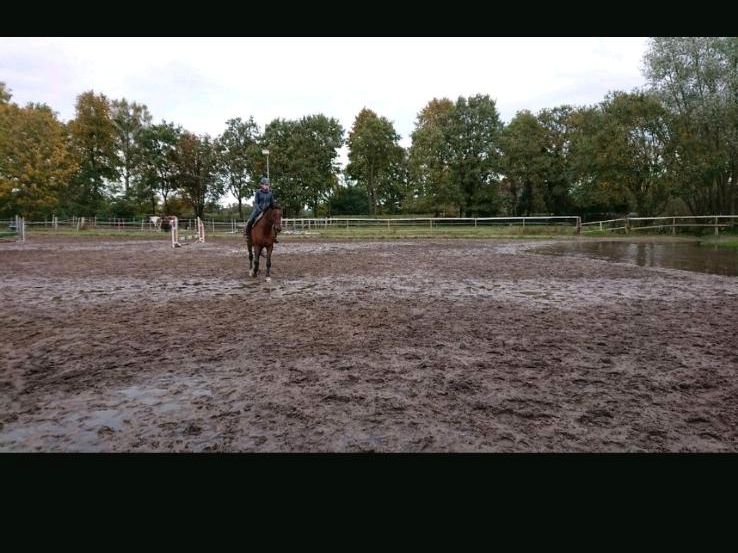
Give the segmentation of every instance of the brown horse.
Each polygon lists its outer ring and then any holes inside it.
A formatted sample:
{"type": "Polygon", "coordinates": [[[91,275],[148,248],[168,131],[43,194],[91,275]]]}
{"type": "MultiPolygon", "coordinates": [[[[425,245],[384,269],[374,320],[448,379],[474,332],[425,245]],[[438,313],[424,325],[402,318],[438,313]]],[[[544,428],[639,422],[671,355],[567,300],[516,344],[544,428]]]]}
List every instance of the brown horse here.
{"type": "Polygon", "coordinates": [[[274,207],[268,208],[252,226],[250,236],[246,236],[249,255],[249,262],[250,276],[255,278],[258,273],[260,256],[263,249],[266,249],[266,265],[267,269],[266,276],[268,280],[270,278],[271,260],[271,256],[276,233],[281,231],[281,208],[275,205],[274,207]],[[255,249],[255,261],[252,246],[253,245],[255,249]]]}

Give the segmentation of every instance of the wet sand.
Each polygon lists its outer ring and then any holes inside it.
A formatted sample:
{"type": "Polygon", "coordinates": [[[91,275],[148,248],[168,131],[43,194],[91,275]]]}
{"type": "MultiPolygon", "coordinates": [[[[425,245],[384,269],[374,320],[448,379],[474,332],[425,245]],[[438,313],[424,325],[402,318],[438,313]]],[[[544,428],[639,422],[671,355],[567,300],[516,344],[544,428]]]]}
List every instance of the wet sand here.
{"type": "Polygon", "coordinates": [[[248,278],[245,245],[236,238],[172,249],[166,241],[34,239],[22,244],[0,244],[0,451],[485,452],[525,452],[738,451],[738,278],[532,252],[545,242],[486,240],[329,241],[284,239],[274,250],[272,279],[248,278]]]}

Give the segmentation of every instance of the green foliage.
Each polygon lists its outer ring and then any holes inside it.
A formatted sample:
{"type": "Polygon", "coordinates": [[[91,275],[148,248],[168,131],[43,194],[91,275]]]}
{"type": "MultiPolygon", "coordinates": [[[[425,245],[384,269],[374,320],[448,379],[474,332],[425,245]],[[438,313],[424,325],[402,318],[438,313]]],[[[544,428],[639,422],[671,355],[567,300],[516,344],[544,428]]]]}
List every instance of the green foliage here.
{"type": "Polygon", "coordinates": [[[319,205],[327,200],[330,194],[336,187],[338,183],[337,175],[339,168],[336,159],[338,155],[337,151],[343,144],[343,138],[344,130],[336,119],[319,114],[305,117],[300,120],[296,126],[296,133],[294,137],[297,154],[298,165],[297,169],[302,179],[305,202],[316,213],[319,205]]]}
{"type": "Polygon", "coordinates": [[[549,157],[547,153],[547,135],[546,130],[535,116],[525,109],[516,115],[500,135],[500,143],[504,154],[501,160],[501,170],[506,175],[505,190],[509,214],[514,216],[529,215],[545,210],[543,202],[544,192],[543,190],[549,165],[549,157]]]}
{"type": "Polygon", "coordinates": [[[578,213],[583,216],[589,213],[602,213],[615,212],[623,215],[629,211],[627,197],[617,179],[608,178],[604,171],[606,165],[602,160],[602,150],[596,137],[604,123],[604,115],[598,107],[584,107],[573,110],[570,116],[570,138],[569,163],[571,183],[571,197],[578,213]]]}
{"type": "Polygon", "coordinates": [[[315,213],[320,203],[326,201],[337,185],[337,149],[343,145],[343,130],[336,119],[319,114],[308,116],[296,121],[277,119],[271,122],[265,129],[263,143],[270,151],[271,174],[275,198],[282,206],[284,216],[299,216],[304,205],[310,205],[315,213]]]}
{"type": "MultiPolygon", "coordinates": [[[[114,100],[111,105],[111,115],[115,130],[118,164],[123,183],[123,190],[126,197],[140,189],[134,184],[140,184],[144,177],[145,163],[143,140],[145,131],[151,124],[152,117],[146,106],[135,102],[129,103],[125,98],[121,100],[114,100]]],[[[140,201],[146,198],[136,198],[140,201]]]]}
{"type": "Polygon", "coordinates": [[[337,188],[329,201],[329,208],[330,214],[334,216],[347,215],[355,215],[366,214],[369,210],[367,193],[365,187],[359,184],[350,184],[349,182],[348,186],[342,186],[337,188]]]}
{"type": "Polygon", "coordinates": [[[416,211],[432,211],[437,215],[449,208],[459,208],[460,193],[457,183],[452,180],[448,163],[449,155],[446,138],[448,132],[449,120],[455,104],[447,98],[438,99],[434,98],[418,114],[414,130],[411,136],[412,144],[409,151],[408,168],[409,189],[405,201],[416,211]]]}
{"type": "Polygon", "coordinates": [[[263,158],[259,128],[251,116],[248,121],[244,121],[240,118],[231,119],[226,122],[226,129],[221,136],[216,139],[215,144],[217,155],[217,172],[225,187],[229,191],[235,196],[237,201],[239,218],[244,219],[243,204],[244,199],[252,195],[254,186],[257,181],[261,170],[263,158]]]}
{"type": "Polygon", "coordinates": [[[666,111],[653,95],[642,93],[625,93],[617,92],[609,95],[601,105],[601,124],[594,135],[597,151],[597,162],[601,165],[599,173],[602,178],[621,187],[631,210],[643,216],[655,215],[662,210],[669,198],[670,193],[668,179],[663,161],[669,134],[666,111]]]}
{"type": "Polygon", "coordinates": [[[59,207],[61,199],[67,194],[69,182],[79,167],[70,153],[66,129],[47,105],[30,104],[23,109],[10,102],[0,104],[0,216],[7,217],[19,214],[29,218],[41,218],[54,213],[59,207]]]}
{"type": "Polygon", "coordinates": [[[657,95],[670,114],[671,142],[667,148],[666,162],[677,193],[684,199],[694,214],[735,213],[738,190],[736,170],[738,159],[738,37],[659,37],[651,40],[645,59],[645,71],[652,89],[657,95]]]}
{"type": "Polygon", "coordinates": [[[168,201],[170,194],[177,190],[179,183],[178,179],[179,171],[177,152],[177,146],[183,131],[180,127],[162,120],[162,124],[152,125],[144,129],[141,136],[141,143],[143,159],[142,178],[137,184],[136,197],[141,199],[146,198],[150,207],[150,214],[157,214],[158,195],[162,196],[164,213],[170,215],[168,201]]]}
{"type": "Polygon", "coordinates": [[[7,87],[5,82],[0,81],[0,105],[9,103],[12,95],[7,87]]]}
{"type": "Polygon", "coordinates": [[[185,131],[180,137],[176,147],[175,159],[178,171],[177,176],[178,188],[184,198],[189,204],[197,216],[203,218],[207,202],[217,199],[224,192],[217,178],[217,154],[212,141],[208,135],[200,137],[192,133],[185,131]]]}
{"type": "Polygon", "coordinates": [[[69,124],[72,141],[72,150],[79,166],[68,201],[67,207],[81,214],[93,214],[104,208],[106,189],[110,183],[117,180],[119,173],[119,160],[117,154],[117,131],[112,119],[111,104],[104,94],[97,95],[91,90],[78,96],[76,106],[76,117],[69,124]]]}
{"type": "Polygon", "coordinates": [[[540,124],[544,130],[544,135],[546,162],[542,193],[546,208],[545,212],[555,215],[566,215],[574,212],[574,204],[571,194],[571,184],[573,176],[571,150],[571,137],[573,130],[572,115],[575,109],[568,105],[564,105],[549,109],[542,109],[537,116],[540,124]]]}
{"type": "Polygon", "coordinates": [[[444,128],[444,137],[448,150],[447,162],[451,180],[460,194],[459,203],[462,214],[467,216],[475,212],[489,214],[497,213],[499,206],[499,176],[501,167],[500,136],[503,126],[496,108],[496,103],[487,95],[477,95],[469,98],[459,97],[448,119],[448,123],[444,128]]]}
{"type": "Polygon", "coordinates": [[[357,116],[348,138],[349,152],[349,161],[346,172],[350,177],[364,186],[367,192],[369,214],[375,215],[381,205],[392,206],[397,202],[398,186],[397,179],[403,176],[404,151],[398,143],[400,137],[396,132],[392,123],[384,117],[380,117],[371,110],[364,108],[357,116]]]}

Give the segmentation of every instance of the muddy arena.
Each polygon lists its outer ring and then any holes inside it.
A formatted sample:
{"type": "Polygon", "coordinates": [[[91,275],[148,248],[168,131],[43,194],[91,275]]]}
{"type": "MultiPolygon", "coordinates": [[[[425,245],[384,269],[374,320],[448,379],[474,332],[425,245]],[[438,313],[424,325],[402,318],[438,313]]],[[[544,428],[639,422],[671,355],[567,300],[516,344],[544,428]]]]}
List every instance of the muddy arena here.
{"type": "Polygon", "coordinates": [[[265,259],[257,279],[249,278],[245,242],[224,238],[174,249],[166,240],[40,238],[0,246],[0,452],[736,452],[738,443],[738,278],[537,253],[547,242],[512,240],[325,241],[284,237],[274,250],[271,282],[264,279],[265,259]]]}

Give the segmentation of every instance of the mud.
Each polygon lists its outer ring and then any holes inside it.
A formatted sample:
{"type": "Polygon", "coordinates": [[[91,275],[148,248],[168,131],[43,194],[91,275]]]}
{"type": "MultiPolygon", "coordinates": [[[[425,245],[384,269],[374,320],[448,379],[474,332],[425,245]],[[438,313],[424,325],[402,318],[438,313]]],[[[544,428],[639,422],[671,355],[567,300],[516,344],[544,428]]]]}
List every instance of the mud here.
{"type": "Polygon", "coordinates": [[[35,239],[22,244],[0,244],[0,451],[479,452],[525,452],[738,451],[738,278],[590,259],[535,254],[543,242],[480,240],[322,241],[284,238],[275,249],[271,280],[249,278],[244,243],[225,239],[173,250],[166,241],[35,239]]]}

